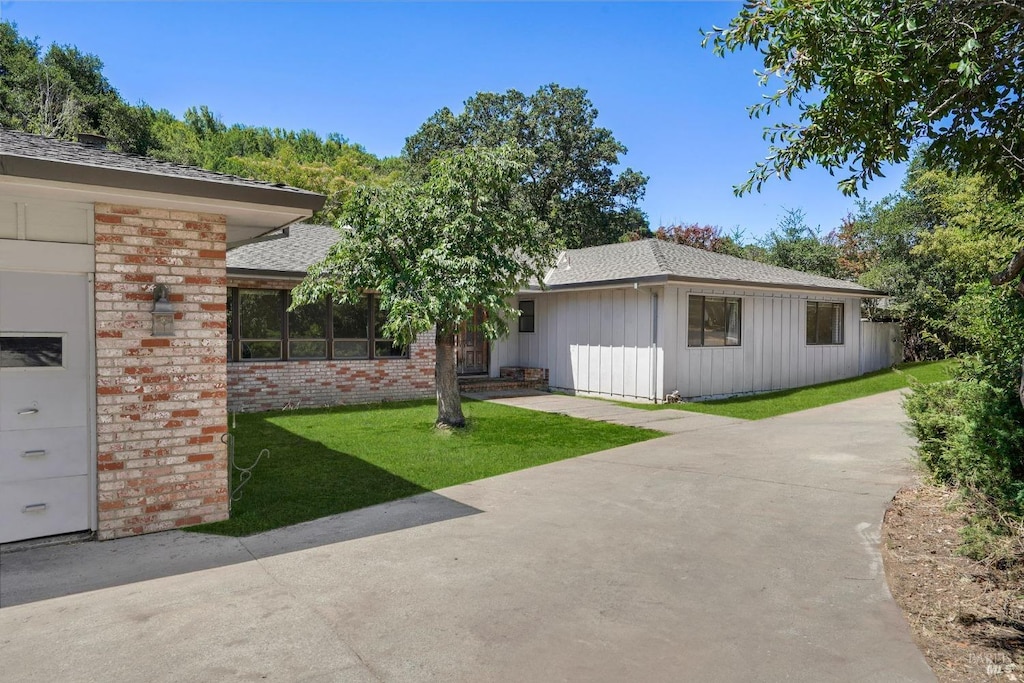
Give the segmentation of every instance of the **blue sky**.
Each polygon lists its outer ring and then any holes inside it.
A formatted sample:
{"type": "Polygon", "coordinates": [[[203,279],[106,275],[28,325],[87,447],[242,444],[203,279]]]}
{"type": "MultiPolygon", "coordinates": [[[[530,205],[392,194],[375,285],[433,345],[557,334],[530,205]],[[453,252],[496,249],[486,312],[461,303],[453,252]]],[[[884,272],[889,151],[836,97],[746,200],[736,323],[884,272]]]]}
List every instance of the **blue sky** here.
{"type": "MultiPolygon", "coordinates": [[[[748,119],[745,107],[761,97],[753,72],[759,63],[750,51],[720,59],[700,47],[700,29],[725,24],[741,5],[731,2],[512,3],[203,2],[0,2],[0,18],[17,23],[22,36],[37,37],[41,45],[72,44],[103,59],[109,80],[129,102],[143,101],[181,116],[187,107],[205,103],[226,122],[340,133],[378,156],[398,154],[406,137],[439,107],[458,108],[477,91],[534,90],[547,83],[586,88],[600,115],[598,121],[630,149],[622,163],[651,176],[643,207],[653,225],[696,222],[743,229],[749,241],[774,227],[785,208],[803,208],[811,225],[829,231],[856,205],[835,189],[835,179],[816,167],[768,184],[761,193],[735,199],[731,189],[766,152],[759,122],[748,119]]],[[[874,201],[898,189],[903,169],[894,169],[862,195],[874,201]]]]}

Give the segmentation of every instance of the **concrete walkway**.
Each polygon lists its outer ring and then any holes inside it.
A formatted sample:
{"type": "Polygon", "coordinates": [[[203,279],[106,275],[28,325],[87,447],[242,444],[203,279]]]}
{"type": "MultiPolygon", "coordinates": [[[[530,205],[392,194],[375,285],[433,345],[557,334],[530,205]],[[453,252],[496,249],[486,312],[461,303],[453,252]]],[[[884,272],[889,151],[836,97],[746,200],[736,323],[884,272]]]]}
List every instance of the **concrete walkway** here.
{"type": "Polygon", "coordinates": [[[629,407],[608,401],[531,390],[521,391],[501,391],[466,395],[470,397],[516,407],[623,425],[648,428],[669,433],[682,433],[732,423],[739,423],[743,420],[676,410],[649,410],[629,407]]]}
{"type": "Polygon", "coordinates": [[[900,424],[899,395],[895,392],[758,422],[711,423],[692,431],[480,481],[239,541],[174,534],[26,551],[0,555],[0,617],[0,656],[4,678],[11,680],[118,681],[242,680],[315,681],[629,681],[934,681],[886,587],[878,551],[879,520],[894,491],[911,477],[909,441],[900,424]],[[103,573],[119,575],[113,587],[26,603],[47,593],[45,587],[78,575],[63,591],[92,586],[103,573]],[[206,569],[137,582],[165,565],[183,567],[200,556],[206,569]],[[161,547],[165,564],[150,558],[161,547]]]}

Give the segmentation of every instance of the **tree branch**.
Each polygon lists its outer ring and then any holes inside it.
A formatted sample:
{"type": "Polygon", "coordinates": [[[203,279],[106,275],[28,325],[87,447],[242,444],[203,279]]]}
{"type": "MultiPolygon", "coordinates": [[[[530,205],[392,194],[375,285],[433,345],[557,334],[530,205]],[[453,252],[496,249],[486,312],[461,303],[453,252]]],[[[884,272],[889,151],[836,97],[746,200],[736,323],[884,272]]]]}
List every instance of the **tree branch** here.
{"type": "MultiPolygon", "coordinates": [[[[990,281],[993,285],[1003,285],[1008,283],[1018,276],[1024,268],[1024,246],[1017,251],[1007,268],[991,276],[990,281]]],[[[1024,296],[1024,281],[1017,286],[1017,290],[1024,296]]]]}

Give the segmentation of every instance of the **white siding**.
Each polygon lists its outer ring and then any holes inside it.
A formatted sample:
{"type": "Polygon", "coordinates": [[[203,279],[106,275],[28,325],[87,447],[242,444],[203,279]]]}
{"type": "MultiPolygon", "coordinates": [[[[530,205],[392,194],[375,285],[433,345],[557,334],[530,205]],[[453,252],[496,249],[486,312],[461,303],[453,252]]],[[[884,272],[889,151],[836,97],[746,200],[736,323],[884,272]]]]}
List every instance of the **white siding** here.
{"type": "Polygon", "coordinates": [[[898,324],[893,323],[887,323],[862,321],[860,331],[860,370],[862,374],[888,367],[902,360],[902,346],[898,324]]]}
{"type": "Polygon", "coordinates": [[[751,290],[669,287],[678,290],[675,297],[676,345],[669,352],[676,356],[675,361],[666,365],[674,370],[665,377],[665,392],[677,391],[686,398],[721,396],[784,389],[854,376],[860,373],[860,298],[751,290]],[[741,298],[741,345],[736,347],[687,347],[688,298],[690,294],[741,298]],[[806,340],[806,304],[807,300],[840,302],[844,304],[844,343],[840,345],[807,345],[806,340]]]}
{"type": "MultiPolygon", "coordinates": [[[[660,390],[657,372],[663,362],[659,350],[652,347],[652,295],[663,290],[625,288],[569,292],[548,292],[531,295],[535,302],[536,324],[534,333],[519,333],[514,322],[508,338],[495,341],[491,346],[491,375],[496,376],[501,366],[514,366],[548,368],[551,388],[583,393],[650,399],[660,390]]],[[[659,326],[664,326],[664,318],[659,314],[659,326]]],[[[532,298],[524,295],[518,299],[532,298]]]]}
{"type": "Polygon", "coordinates": [[[712,288],[671,285],[663,287],[620,288],[570,292],[543,292],[518,298],[535,300],[536,332],[519,334],[515,322],[510,336],[491,344],[491,374],[496,376],[501,365],[548,368],[551,388],[615,397],[661,400],[675,389],[685,398],[704,398],[785,389],[845,378],[887,366],[898,360],[898,345],[890,325],[861,323],[860,298],[750,289],[712,288]],[[741,297],[741,345],[737,347],[687,347],[688,295],[741,297]],[[843,345],[807,345],[806,340],[807,301],[827,301],[844,303],[843,345]],[[659,306],[656,324],[651,312],[655,294],[659,306]]]}

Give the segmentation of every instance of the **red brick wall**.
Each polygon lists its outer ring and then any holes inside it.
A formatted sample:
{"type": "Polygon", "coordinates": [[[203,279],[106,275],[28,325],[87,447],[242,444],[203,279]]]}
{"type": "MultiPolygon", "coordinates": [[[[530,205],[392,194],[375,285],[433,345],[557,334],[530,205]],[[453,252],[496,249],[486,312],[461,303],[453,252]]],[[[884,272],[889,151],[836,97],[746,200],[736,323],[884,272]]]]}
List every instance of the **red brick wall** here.
{"type": "Polygon", "coordinates": [[[98,538],[106,539],[225,519],[228,515],[226,448],[219,438],[227,428],[225,263],[226,227],[224,216],[105,204],[95,205],[96,276],[95,285],[97,378],[98,538]],[[153,287],[166,283],[175,312],[175,337],[152,337],[153,287]]]}
{"type": "Polygon", "coordinates": [[[235,362],[228,364],[228,410],[234,412],[250,412],[302,407],[314,407],[385,401],[407,400],[434,396],[434,357],[433,332],[420,336],[410,350],[410,357],[406,359],[348,360],[343,361],[309,360],[258,362],[235,362]]]}
{"type": "MultiPolygon", "coordinates": [[[[244,361],[228,363],[228,410],[232,412],[253,412],[303,407],[316,407],[434,397],[435,393],[434,374],[435,351],[433,331],[419,336],[410,349],[409,358],[395,358],[368,360],[332,360],[244,361]]],[[[228,286],[249,289],[292,289],[298,284],[298,280],[231,277],[228,286]]]]}

